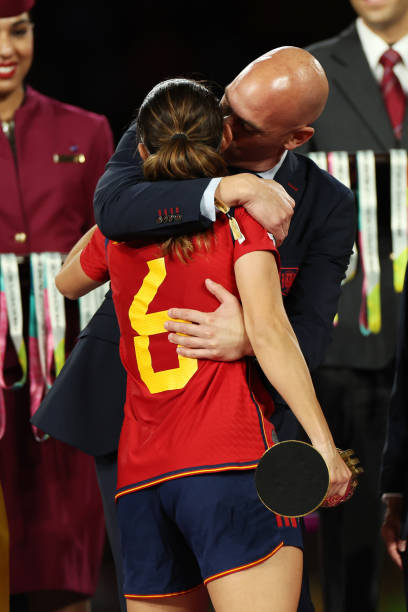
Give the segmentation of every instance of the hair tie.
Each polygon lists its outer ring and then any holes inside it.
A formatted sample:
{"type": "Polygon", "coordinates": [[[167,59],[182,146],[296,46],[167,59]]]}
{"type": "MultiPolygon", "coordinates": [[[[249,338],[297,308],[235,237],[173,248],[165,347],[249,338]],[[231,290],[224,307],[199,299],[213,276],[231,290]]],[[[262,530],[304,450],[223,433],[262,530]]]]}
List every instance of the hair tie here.
{"type": "Polygon", "coordinates": [[[188,136],[183,132],[176,132],[171,136],[171,140],[181,139],[183,140],[187,140],[188,138],[188,136]]]}

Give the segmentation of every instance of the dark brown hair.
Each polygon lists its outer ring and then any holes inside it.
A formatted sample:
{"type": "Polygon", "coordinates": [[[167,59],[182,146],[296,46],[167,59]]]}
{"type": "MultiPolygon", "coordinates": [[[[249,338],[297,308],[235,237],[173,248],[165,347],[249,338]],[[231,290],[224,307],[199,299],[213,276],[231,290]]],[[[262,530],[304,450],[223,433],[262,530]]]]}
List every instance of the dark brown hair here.
{"type": "MultiPolygon", "coordinates": [[[[146,97],[139,110],[136,122],[139,138],[150,154],[144,163],[144,177],[150,181],[224,176],[227,172],[226,165],[219,151],[223,132],[223,118],[217,98],[209,89],[200,83],[189,79],[171,79],[162,82],[155,86],[146,97]]],[[[191,237],[182,236],[175,238],[171,238],[162,244],[163,253],[176,254],[183,262],[190,258],[194,248],[191,237]]],[[[209,245],[209,231],[204,234],[196,235],[198,244],[209,245]]]]}

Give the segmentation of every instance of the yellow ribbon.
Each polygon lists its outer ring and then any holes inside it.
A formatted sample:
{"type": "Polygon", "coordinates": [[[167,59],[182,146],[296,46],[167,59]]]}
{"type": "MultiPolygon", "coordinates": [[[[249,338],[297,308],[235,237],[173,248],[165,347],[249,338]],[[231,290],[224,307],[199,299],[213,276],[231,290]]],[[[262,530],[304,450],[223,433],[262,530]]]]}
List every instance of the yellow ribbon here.
{"type": "Polygon", "coordinates": [[[403,288],[405,273],[408,257],[408,250],[406,249],[398,256],[393,258],[394,282],[394,288],[396,292],[401,293],[403,288]]]}
{"type": "Polygon", "coordinates": [[[232,234],[234,239],[241,243],[245,241],[245,237],[242,233],[240,229],[239,225],[235,218],[230,214],[230,209],[225,203],[220,200],[216,198],[215,201],[215,206],[219,211],[223,213],[227,216],[232,234]]]}

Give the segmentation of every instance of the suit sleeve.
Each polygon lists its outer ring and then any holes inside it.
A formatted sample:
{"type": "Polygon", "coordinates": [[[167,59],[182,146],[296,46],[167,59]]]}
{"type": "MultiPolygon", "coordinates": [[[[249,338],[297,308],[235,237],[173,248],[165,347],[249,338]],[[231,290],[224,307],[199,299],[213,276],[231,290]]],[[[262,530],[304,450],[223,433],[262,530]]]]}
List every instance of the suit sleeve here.
{"type": "Polygon", "coordinates": [[[408,327],[407,322],[408,310],[408,269],[407,269],[402,296],[398,337],[395,375],[388,417],[388,426],[382,464],[380,485],[382,493],[393,493],[405,491],[408,472],[408,455],[407,451],[408,445],[408,382],[407,378],[408,364],[408,327]]]}
{"type": "Polygon", "coordinates": [[[339,200],[320,226],[290,291],[285,300],[285,307],[310,371],[316,368],[322,363],[332,334],[333,324],[341,291],[341,283],[345,275],[356,234],[356,216],[354,198],[351,191],[342,191],[339,200]]]}
{"type": "Polygon", "coordinates": [[[87,202],[89,202],[89,208],[85,224],[83,230],[84,232],[94,225],[93,198],[96,185],[98,180],[103,173],[106,165],[113,152],[113,136],[107,119],[103,116],[99,116],[94,120],[95,127],[90,148],[90,155],[86,162],[87,166],[87,174],[85,188],[87,192],[87,202]]]}
{"type": "Polygon", "coordinates": [[[103,234],[110,239],[121,241],[147,237],[163,239],[173,235],[178,235],[206,230],[212,222],[200,214],[200,201],[210,179],[204,179],[146,182],[143,176],[142,161],[137,152],[136,128],[132,125],[122,137],[115,152],[98,183],[95,193],[94,204],[95,219],[103,234]]]}

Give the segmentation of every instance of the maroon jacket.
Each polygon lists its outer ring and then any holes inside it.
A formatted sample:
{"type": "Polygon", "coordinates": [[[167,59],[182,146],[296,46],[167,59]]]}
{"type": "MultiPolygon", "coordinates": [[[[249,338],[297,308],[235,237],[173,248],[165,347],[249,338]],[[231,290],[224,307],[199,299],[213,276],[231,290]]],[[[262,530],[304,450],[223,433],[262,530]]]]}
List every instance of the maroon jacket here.
{"type": "Polygon", "coordinates": [[[11,252],[22,255],[32,252],[53,251],[68,252],[73,245],[93,223],[93,193],[99,176],[103,173],[105,165],[113,151],[113,139],[108,123],[105,117],[60,102],[45,96],[27,86],[25,101],[15,114],[15,131],[18,171],[7,138],[0,129],[0,181],[1,187],[0,210],[0,252],[11,252]],[[86,157],[83,163],[73,161],[82,154],[86,157]],[[63,155],[67,161],[60,161],[63,155]]]}

